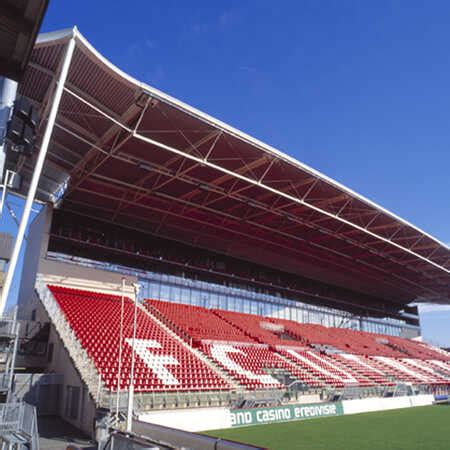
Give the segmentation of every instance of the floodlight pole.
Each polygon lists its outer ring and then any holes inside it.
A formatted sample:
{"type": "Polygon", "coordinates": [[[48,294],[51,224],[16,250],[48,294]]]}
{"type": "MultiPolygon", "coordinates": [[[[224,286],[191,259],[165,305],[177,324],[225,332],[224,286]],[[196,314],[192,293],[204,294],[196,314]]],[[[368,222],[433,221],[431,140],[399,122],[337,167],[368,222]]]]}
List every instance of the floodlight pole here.
{"type": "Polygon", "coordinates": [[[118,371],[117,378],[117,388],[116,411],[116,420],[118,420],[119,412],[120,401],[121,385],[122,357],[123,339],[123,329],[124,307],[124,298],[125,284],[126,280],[125,277],[122,277],[121,290],[121,308],[120,321],[119,344],[118,371]]]}
{"type": "Polygon", "coordinates": [[[62,96],[70,65],[75,47],[75,39],[76,31],[75,28],[73,34],[67,45],[61,70],[55,92],[47,123],[33,174],[28,192],[20,223],[11,257],[8,268],[0,301],[0,317],[3,316],[13,279],[28,222],[40,179],[50,141],[53,131],[59,106],[62,96]]]}
{"type": "Polygon", "coordinates": [[[132,344],[131,363],[130,378],[129,393],[128,397],[127,414],[127,418],[126,431],[131,432],[132,430],[132,417],[133,411],[134,389],[134,377],[135,355],[136,334],[137,324],[137,307],[139,295],[140,288],[140,284],[135,283],[133,284],[135,292],[134,309],[133,332],[132,344]]]}

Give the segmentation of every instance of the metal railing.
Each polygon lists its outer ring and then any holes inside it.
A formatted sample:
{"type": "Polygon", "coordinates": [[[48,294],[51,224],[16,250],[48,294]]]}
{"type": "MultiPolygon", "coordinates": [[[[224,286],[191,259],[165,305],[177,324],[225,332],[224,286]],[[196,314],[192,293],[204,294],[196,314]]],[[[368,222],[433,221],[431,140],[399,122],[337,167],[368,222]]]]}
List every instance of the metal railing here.
{"type": "Polygon", "coordinates": [[[432,388],[428,385],[421,385],[399,382],[389,386],[384,385],[367,387],[355,386],[350,386],[342,388],[329,388],[324,391],[323,398],[329,401],[353,399],[360,399],[374,397],[396,397],[428,394],[432,392],[432,388]]]}
{"type": "Polygon", "coordinates": [[[12,392],[15,364],[19,339],[20,325],[16,319],[16,314],[13,310],[9,316],[4,316],[0,318],[0,390],[8,393],[8,401],[11,401],[12,397],[12,392]]]}
{"type": "Polygon", "coordinates": [[[39,450],[39,438],[37,420],[36,408],[29,404],[23,402],[21,403],[10,403],[0,404],[0,442],[10,444],[18,443],[25,444],[29,444],[28,448],[31,450],[39,450]]]}
{"type": "Polygon", "coordinates": [[[19,327],[19,323],[13,318],[7,318],[4,317],[0,318],[0,337],[14,338],[14,337],[18,335],[19,327]]]}
{"type": "Polygon", "coordinates": [[[140,424],[142,428],[140,434],[128,433],[115,430],[110,434],[106,443],[99,446],[99,449],[106,450],[140,450],[153,449],[168,450],[177,449],[218,450],[256,450],[262,448],[251,445],[204,435],[182,431],[165,427],[140,424]],[[144,434],[148,431],[149,436],[144,434]]]}

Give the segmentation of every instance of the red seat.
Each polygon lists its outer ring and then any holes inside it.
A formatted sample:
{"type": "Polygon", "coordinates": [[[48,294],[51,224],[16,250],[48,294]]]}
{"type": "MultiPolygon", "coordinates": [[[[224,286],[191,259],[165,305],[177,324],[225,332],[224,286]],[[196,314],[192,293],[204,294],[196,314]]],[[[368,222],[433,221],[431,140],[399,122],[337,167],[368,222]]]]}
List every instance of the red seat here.
{"type": "MultiPolygon", "coordinates": [[[[135,385],[137,391],[148,391],[155,390],[166,391],[211,390],[213,385],[215,390],[223,390],[230,389],[230,385],[194,354],[171,336],[144,312],[138,308],[137,317],[137,339],[157,343],[159,348],[149,347],[147,361],[143,360],[141,355],[136,355],[135,385]],[[175,359],[163,365],[163,369],[158,371],[158,366],[153,364],[156,357],[170,357],[175,359]]],[[[57,286],[49,286],[50,289],[80,342],[94,362],[106,386],[113,390],[117,389],[117,380],[119,363],[121,297],[112,295],[57,286]]],[[[125,298],[124,304],[122,368],[119,385],[122,390],[128,387],[131,367],[131,345],[126,341],[132,337],[134,304],[129,298],[125,298]]]]}

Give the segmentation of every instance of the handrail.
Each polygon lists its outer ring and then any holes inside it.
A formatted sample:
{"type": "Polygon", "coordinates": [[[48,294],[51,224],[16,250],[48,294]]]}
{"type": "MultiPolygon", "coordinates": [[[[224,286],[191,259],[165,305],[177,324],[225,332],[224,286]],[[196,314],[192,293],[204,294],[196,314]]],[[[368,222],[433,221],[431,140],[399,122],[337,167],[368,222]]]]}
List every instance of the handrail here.
{"type": "Polygon", "coordinates": [[[28,403],[22,402],[20,403],[8,403],[0,404],[0,442],[6,442],[6,438],[4,436],[12,433],[17,434],[28,443],[31,444],[29,448],[32,450],[39,450],[39,440],[36,408],[28,403]]]}

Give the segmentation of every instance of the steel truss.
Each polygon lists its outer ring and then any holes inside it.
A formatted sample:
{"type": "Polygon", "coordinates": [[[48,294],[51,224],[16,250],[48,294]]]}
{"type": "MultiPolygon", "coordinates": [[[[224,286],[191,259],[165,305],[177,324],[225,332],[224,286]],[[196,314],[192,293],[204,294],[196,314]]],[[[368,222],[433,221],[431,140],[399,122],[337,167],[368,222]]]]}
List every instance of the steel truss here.
{"type": "MultiPolygon", "coordinates": [[[[204,214],[213,214],[220,219],[220,225],[213,225],[236,235],[283,248],[283,240],[298,241],[367,268],[364,275],[402,290],[396,283],[405,283],[405,294],[411,285],[429,297],[438,298],[441,294],[436,287],[449,279],[450,261],[448,247],[406,222],[326,177],[252,138],[204,115],[147,86],[135,86],[142,93],[121,115],[78,87],[69,79],[64,86],[65,107],[60,109],[55,124],[60,133],[54,137],[50,154],[56,158],[59,147],[77,153],[60,140],[66,135],[89,148],[70,168],[70,183],[65,198],[66,204],[76,206],[79,202],[72,194],[85,193],[116,202],[115,207],[97,206],[109,214],[111,223],[116,223],[120,217],[136,218],[135,207],[160,214],[155,232],[159,234],[169,217],[195,222],[205,234],[210,225],[204,214]],[[167,105],[177,111],[202,121],[206,128],[197,130],[198,138],[194,139],[164,112],[167,105]],[[103,172],[111,161],[118,161],[123,167],[138,167],[148,172],[131,181],[103,172]],[[166,117],[172,125],[171,129],[153,129],[143,124],[145,117],[155,111],[166,117]],[[262,236],[253,236],[244,227],[241,232],[229,225],[241,223],[262,231],[262,236]],[[165,139],[150,137],[151,133],[185,140],[184,146],[170,144],[165,139]],[[163,163],[153,160],[151,155],[155,148],[169,157],[163,163]],[[130,144],[146,150],[149,158],[127,151],[130,144]],[[90,123],[93,119],[102,121],[106,130],[99,134],[90,123]],[[164,209],[144,201],[153,197],[170,205],[164,209]],[[238,145],[252,145],[253,157],[239,152],[238,145]],[[178,183],[183,183],[184,193],[175,196],[169,190],[178,183]],[[286,170],[303,170],[303,178],[296,180],[286,170]],[[216,174],[211,179],[205,179],[198,175],[201,170],[216,174]],[[229,156],[219,152],[225,146],[231,150],[229,156]],[[103,187],[103,191],[92,191],[91,186],[103,187]],[[334,189],[334,195],[327,194],[330,187],[334,189]],[[115,192],[106,192],[106,186],[115,192]]],[[[128,83],[133,82],[117,71],[75,30],[77,50],[90,59],[108,66],[114,77],[128,83]]],[[[33,61],[32,68],[55,80],[55,72],[33,61]]],[[[52,45],[52,41],[44,39],[38,46],[52,45]]],[[[310,256],[320,260],[320,255],[310,256]]]]}

